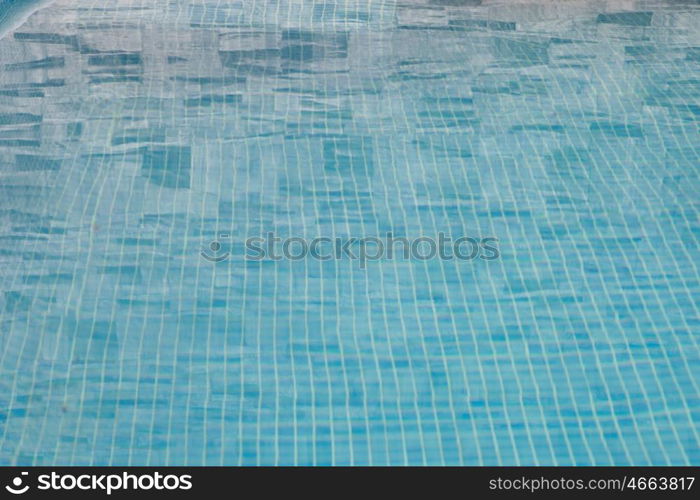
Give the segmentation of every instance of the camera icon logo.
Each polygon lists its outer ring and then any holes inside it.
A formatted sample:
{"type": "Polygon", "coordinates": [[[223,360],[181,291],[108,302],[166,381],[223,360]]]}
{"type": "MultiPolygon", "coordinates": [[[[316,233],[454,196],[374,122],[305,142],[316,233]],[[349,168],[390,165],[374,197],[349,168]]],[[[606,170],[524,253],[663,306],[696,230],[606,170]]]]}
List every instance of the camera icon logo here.
{"type": "Polygon", "coordinates": [[[21,472],[21,475],[16,477],[12,479],[12,485],[6,485],[5,487],[7,491],[13,494],[18,495],[23,494],[28,491],[30,485],[24,485],[22,488],[23,480],[23,476],[27,476],[29,472],[21,472]]]}

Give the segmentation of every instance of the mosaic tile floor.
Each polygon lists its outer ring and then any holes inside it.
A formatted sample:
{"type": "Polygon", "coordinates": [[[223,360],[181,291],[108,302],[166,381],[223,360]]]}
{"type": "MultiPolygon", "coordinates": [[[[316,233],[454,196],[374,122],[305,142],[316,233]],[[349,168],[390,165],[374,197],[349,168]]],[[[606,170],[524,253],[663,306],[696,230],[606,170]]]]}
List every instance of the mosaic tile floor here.
{"type": "Polygon", "coordinates": [[[700,464],[700,313],[700,5],[697,1],[313,0],[76,0],[32,1],[0,0],[0,464],[191,465],[248,464],[618,464],[700,464]],[[281,237],[374,237],[388,232],[400,237],[487,236],[498,238],[498,259],[378,259],[361,266],[351,259],[248,260],[244,239],[272,233],[281,237]]]}

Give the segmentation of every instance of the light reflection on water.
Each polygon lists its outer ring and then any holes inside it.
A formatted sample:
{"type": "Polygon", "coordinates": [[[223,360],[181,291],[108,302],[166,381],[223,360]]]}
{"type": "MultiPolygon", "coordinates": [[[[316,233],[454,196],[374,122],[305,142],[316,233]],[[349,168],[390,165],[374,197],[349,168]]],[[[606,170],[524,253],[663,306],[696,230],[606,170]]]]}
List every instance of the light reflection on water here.
{"type": "Polygon", "coordinates": [[[0,186],[0,462],[7,464],[348,464],[698,464],[698,294],[700,58],[700,9],[695,2],[496,2],[467,0],[401,1],[117,1],[103,8],[88,0],[59,0],[21,22],[40,2],[0,2],[0,186]],[[413,238],[437,233],[498,236],[502,258],[495,262],[371,261],[365,270],[348,261],[245,262],[240,249],[243,238],[268,233],[306,238],[379,235],[387,231],[413,238]],[[199,254],[224,233],[230,258],[215,265],[199,254]]]}

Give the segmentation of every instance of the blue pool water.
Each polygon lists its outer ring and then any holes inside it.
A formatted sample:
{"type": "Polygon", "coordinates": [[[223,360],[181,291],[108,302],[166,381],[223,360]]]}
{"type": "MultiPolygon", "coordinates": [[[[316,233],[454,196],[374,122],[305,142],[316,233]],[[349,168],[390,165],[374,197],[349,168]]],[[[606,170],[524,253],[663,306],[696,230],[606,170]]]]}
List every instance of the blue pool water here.
{"type": "Polygon", "coordinates": [[[0,0],[0,464],[192,465],[245,464],[700,464],[700,6],[697,1],[371,0],[0,0]],[[346,238],[379,237],[388,233],[409,239],[447,235],[498,238],[498,259],[382,258],[361,264],[349,258],[249,259],[243,242],[253,236],[346,238]]]}

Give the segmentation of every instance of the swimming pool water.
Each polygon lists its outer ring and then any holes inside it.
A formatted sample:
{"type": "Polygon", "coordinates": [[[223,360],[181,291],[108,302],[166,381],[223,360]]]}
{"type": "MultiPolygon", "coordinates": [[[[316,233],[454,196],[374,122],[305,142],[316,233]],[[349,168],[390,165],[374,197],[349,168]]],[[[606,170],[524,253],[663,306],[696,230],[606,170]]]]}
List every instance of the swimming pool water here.
{"type": "Polygon", "coordinates": [[[700,464],[700,371],[700,5],[696,1],[392,0],[76,0],[0,2],[0,464],[188,465],[281,464],[617,464],[700,464]],[[500,256],[496,260],[384,259],[359,264],[349,259],[248,260],[243,241],[270,232],[284,238],[453,235],[497,237],[500,256]],[[225,256],[216,263],[201,255],[225,256]]]}

